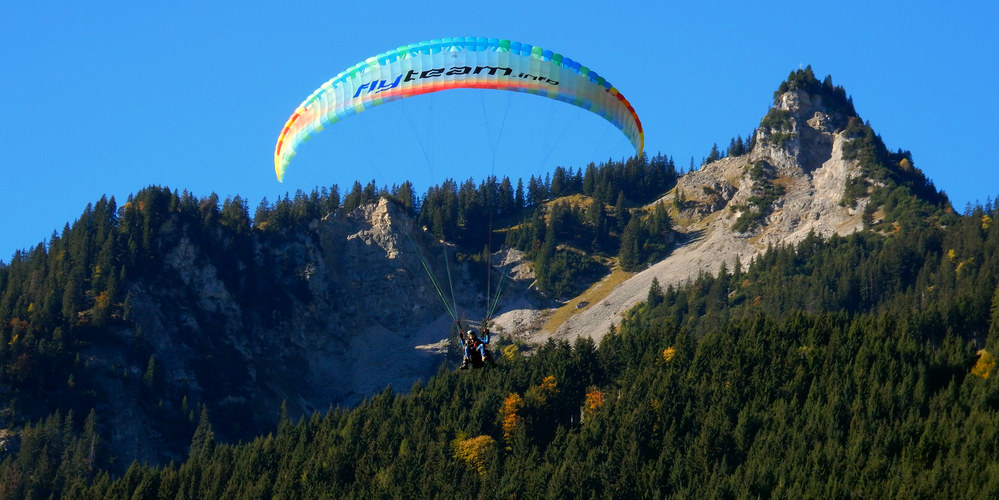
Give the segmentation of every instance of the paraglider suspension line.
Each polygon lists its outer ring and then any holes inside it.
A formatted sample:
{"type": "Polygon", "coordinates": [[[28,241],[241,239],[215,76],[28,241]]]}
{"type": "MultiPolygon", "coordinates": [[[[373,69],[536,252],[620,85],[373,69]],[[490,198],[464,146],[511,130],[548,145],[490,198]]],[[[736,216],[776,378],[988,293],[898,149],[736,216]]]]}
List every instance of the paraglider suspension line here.
{"type": "MultiPolygon", "coordinates": [[[[423,252],[417,244],[409,231],[403,231],[406,235],[410,242],[416,250],[425,271],[438,294],[445,308],[454,321],[457,322],[456,307],[452,308],[430,268],[425,256],[423,252]]],[[[453,285],[451,288],[452,300],[453,300],[453,285]]],[[[448,272],[449,283],[451,279],[450,272],[448,272]]],[[[445,262],[447,259],[446,250],[445,252],[445,262]]]]}

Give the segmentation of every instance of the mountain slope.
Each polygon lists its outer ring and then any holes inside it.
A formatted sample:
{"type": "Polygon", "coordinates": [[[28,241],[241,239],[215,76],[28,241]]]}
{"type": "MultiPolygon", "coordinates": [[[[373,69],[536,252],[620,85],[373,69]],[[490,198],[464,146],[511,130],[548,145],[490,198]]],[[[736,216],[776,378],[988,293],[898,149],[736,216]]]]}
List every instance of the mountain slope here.
{"type": "MultiPolygon", "coordinates": [[[[811,233],[821,237],[849,234],[864,229],[865,213],[875,223],[885,216],[868,206],[871,197],[886,185],[871,177],[887,177],[871,169],[898,170],[898,165],[867,165],[853,151],[865,143],[857,132],[859,118],[842,88],[832,86],[829,80],[820,85],[809,69],[793,73],[775,94],[774,106],[761,121],[749,153],[719,159],[681,177],[676,187],[658,201],[669,206],[676,228],[687,237],[668,256],[615,287],[604,299],[586,306],[554,329],[553,337],[571,339],[586,335],[599,341],[636,303],[644,300],[654,279],[663,287],[683,283],[703,273],[715,274],[723,266],[745,265],[768,248],[795,245],[811,233]]],[[[946,198],[936,193],[929,184],[932,202],[946,206],[946,198]]],[[[512,311],[506,314],[523,315],[523,311],[512,311]]],[[[496,322],[504,323],[502,315],[496,322]]]]}
{"type": "MultiPolygon", "coordinates": [[[[384,200],[321,218],[303,212],[298,219],[287,215],[317,205],[282,200],[251,229],[245,207],[232,209],[228,200],[220,214],[216,202],[153,187],[141,191],[118,211],[113,200],[103,200],[60,236],[0,272],[0,317],[8,318],[0,328],[0,392],[7,394],[0,407],[0,428],[17,426],[59,411],[84,415],[96,408],[112,454],[125,464],[135,460],[157,463],[179,459],[197,422],[198,409],[204,407],[220,422],[215,431],[225,440],[246,439],[272,429],[283,409],[296,417],[338,405],[352,405],[388,385],[407,386],[434,373],[442,360],[439,350],[420,348],[447,338],[451,322],[423,269],[423,257],[431,270],[442,275],[444,248],[418,228],[396,203],[384,200]]],[[[472,297],[466,266],[451,265],[456,293],[472,297]]]]}
{"type": "MultiPolygon", "coordinates": [[[[3,361],[0,388],[6,394],[0,427],[15,427],[60,411],[82,416],[95,407],[111,452],[123,464],[136,460],[158,463],[181,458],[201,408],[211,414],[221,440],[242,440],[272,429],[283,409],[293,418],[338,405],[350,406],[388,386],[406,388],[433,375],[447,359],[452,320],[442,299],[466,325],[475,324],[489,299],[470,264],[479,256],[463,253],[457,266],[456,249],[417,226],[403,198],[363,196],[359,185],[341,204],[338,196],[298,195],[259,208],[252,222],[240,201],[202,199],[156,187],[143,190],[121,208],[104,199],[52,241],[0,269],[0,357],[3,361]],[[427,278],[425,264],[437,278],[441,290],[427,278]]],[[[678,284],[704,274],[744,266],[769,247],[794,244],[810,235],[852,234],[866,226],[893,230],[903,207],[918,219],[947,203],[900,152],[891,154],[859,119],[842,89],[816,81],[809,71],[793,73],[775,96],[775,106],[762,121],[748,151],[712,162],[686,175],[661,198],[682,238],[669,256],[618,284],[619,272],[606,281],[609,293],[587,305],[575,302],[568,320],[551,334],[541,327],[552,314],[530,287],[534,275],[518,251],[499,256],[512,275],[493,325],[500,341],[518,340],[541,345],[547,339],[602,338],[630,307],[647,298],[651,283],[678,284]]],[[[623,207],[624,188],[636,192],[673,184],[669,174],[654,182],[620,182],[643,170],[640,161],[615,166],[616,184],[602,180],[602,202],[586,204],[620,237],[628,209],[615,207],[612,220],[601,209],[616,197],[623,207]]],[[[433,202],[440,210],[433,218],[426,198],[418,219],[458,235],[457,194],[472,200],[479,194],[470,182],[433,202]]],[[[667,161],[645,162],[646,172],[668,174],[667,161]]],[[[534,185],[530,199],[541,200],[544,186],[534,185]]],[[[608,253],[613,244],[592,246],[608,253]]],[[[585,184],[581,170],[572,180],[585,184]]]]}
{"type": "MultiPolygon", "coordinates": [[[[0,489],[40,497],[61,491],[88,498],[267,497],[309,498],[436,497],[459,498],[678,497],[689,498],[898,496],[994,499],[998,495],[999,391],[994,355],[999,337],[999,225],[993,224],[999,203],[940,224],[905,227],[889,237],[868,231],[831,239],[808,238],[796,247],[768,251],[744,271],[702,277],[690,286],[648,294],[650,302],[631,311],[616,333],[605,336],[598,349],[590,339],[544,343],[530,356],[510,356],[498,369],[467,372],[444,370],[403,395],[388,388],[350,410],[338,409],[295,422],[283,419],[276,432],[239,445],[215,443],[207,416],[195,432],[189,459],[178,465],[156,467],[134,464],[121,478],[88,477],[79,453],[66,453],[58,471],[77,471],[64,475],[47,472],[43,432],[59,437],[58,418],[25,432],[25,448],[18,460],[0,462],[0,489]]],[[[67,439],[71,452],[90,442],[84,435],[67,439]]]]}

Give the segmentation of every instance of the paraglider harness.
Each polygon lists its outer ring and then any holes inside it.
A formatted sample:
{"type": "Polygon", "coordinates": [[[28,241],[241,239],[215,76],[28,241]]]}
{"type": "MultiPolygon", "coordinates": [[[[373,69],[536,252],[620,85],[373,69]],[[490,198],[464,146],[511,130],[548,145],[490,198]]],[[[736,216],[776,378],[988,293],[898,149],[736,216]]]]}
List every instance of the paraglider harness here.
{"type": "MultiPolygon", "coordinates": [[[[484,341],[473,332],[475,330],[463,331],[459,324],[459,332],[461,344],[465,349],[467,356],[463,357],[463,361],[460,369],[477,368],[482,368],[487,362],[493,367],[497,366],[490,353],[484,346],[489,341],[484,341]],[[483,359],[483,352],[486,354],[483,359]]],[[[483,332],[488,339],[488,329],[484,329],[483,332]]]]}

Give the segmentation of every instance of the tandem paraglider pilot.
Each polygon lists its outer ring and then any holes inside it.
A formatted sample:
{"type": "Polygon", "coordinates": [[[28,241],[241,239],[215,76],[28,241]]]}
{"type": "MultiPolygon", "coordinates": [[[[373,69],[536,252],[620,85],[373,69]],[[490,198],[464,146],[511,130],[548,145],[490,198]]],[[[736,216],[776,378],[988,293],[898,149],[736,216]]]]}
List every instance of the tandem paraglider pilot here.
{"type": "Polygon", "coordinates": [[[496,366],[495,362],[487,352],[485,345],[489,343],[490,338],[488,329],[483,329],[483,337],[478,337],[474,328],[467,331],[467,337],[463,336],[458,336],[464,349],[462,365],[460,369],[468,369],[469,365],[478,368],[483,366],[485,362],[489,362],[492,366],[496,366]]]}

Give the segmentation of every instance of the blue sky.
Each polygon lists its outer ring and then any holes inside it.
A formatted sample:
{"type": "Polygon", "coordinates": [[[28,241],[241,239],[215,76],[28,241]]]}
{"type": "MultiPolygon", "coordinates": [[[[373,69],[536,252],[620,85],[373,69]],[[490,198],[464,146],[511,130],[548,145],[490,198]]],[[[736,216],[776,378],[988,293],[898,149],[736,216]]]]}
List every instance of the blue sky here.
{"type": "Polygon", "coordinates": [[[580,61],[607,78],[630,100],[644,123],[647,152],[672,155],[681,167],[705,157],[714,143],[724,148],[737,134],[746,137],[770,107],[773,92],[790,71],[810,64],[820,79],[828,74],[852,96],[857,110],[892,148],[911,149],[916,164],[962,211],[967,203],[998,196],[999,179],[987,166],[995,160],[989,152],[999,141],[999,101],[996,90],[999,5],[994,2],[821,2],[483,2],[442,0],[431,2],[5,2],[0,8],[0,165],[0,261],[48,238],[106,193],[120,203],[147,185],[162,185],[198,195],[243,196],[253,209],[262,199],[336,183],[345,191],[356,180],[386,185],[413,179],[419,192],[446,178],[542,175],[556,166],[583,167],[589,162],[625,158],[632,149],[620,133],[597,116],[559,102],[504,91],[457,91],[409,99],[364,112],[323,132],[300,149],[283,184],[273,174],[273,150],[279,131],[292,111],[313,89],[355,62],[400,45],[444,36],[488,36],[534,44],[580,61]]]}

